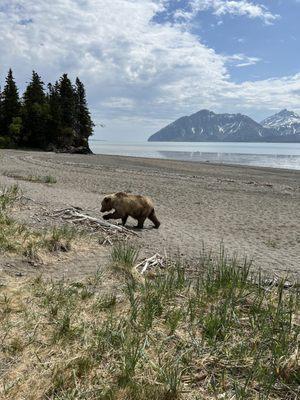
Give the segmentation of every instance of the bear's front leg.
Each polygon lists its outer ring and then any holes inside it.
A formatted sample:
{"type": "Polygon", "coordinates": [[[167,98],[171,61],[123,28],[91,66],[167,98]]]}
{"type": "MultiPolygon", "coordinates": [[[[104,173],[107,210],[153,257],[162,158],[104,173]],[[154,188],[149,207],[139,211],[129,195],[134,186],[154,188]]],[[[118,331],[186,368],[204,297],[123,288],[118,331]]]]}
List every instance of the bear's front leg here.
{"type": "Polygon", "coordinates": [[[136,228],[141,229],[143,229],[143,226],[146,218],[143,217],[138,219],[138,224],[136,228]]]}
{"type": "Polygon", "coordinates": [[[103,218],[103,219],[107,220],[112,219],[119,219],[123,217],[116,211],[115,212],[108,214],[104,215],[103,218]]]}

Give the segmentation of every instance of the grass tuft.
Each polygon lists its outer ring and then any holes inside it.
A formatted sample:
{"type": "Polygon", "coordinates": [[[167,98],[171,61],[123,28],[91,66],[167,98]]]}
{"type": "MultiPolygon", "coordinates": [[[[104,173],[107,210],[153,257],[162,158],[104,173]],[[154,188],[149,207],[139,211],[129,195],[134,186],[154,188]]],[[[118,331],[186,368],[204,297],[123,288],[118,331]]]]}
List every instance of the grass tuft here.
{"type": "Polygon", "coordinates": [[[20,195],[20,190],[18,185],[12,185],[14,186],[4,187],[3,189],[0,193],[0,215],[13,205],[16,201],[20,195]]]}
{"type": "Polygon", "coordinates": [[[40,176],[34,175],[22,175],[14,173],[9,173],[8,171],[5,175],[5,176],[18,180],[26,181],[30,182],[37,183],[54,184],[57,183],[57,179],[51,175],[40,176]]]}
{"type": "Polygon", "coordinates": [[[134,245],[127,242],[117,242],[113,247],[111,254],[111,259],[113,264],[128,271],[130,271],[133,267],[138,257],[139,251],[134,245]]]}

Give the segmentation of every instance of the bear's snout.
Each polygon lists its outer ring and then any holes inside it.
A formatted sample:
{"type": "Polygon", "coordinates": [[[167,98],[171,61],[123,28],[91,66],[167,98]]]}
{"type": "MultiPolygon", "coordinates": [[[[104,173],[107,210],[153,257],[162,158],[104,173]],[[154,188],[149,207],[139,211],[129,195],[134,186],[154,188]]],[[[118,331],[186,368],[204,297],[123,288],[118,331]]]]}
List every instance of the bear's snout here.
{"type": "Polygon", "coordinates": [[[106,197],[102,200],[101,205],[101,212],[107,212],[111,210],[112,210],[112,208],[111,199],[107,197],[106,197]]]}

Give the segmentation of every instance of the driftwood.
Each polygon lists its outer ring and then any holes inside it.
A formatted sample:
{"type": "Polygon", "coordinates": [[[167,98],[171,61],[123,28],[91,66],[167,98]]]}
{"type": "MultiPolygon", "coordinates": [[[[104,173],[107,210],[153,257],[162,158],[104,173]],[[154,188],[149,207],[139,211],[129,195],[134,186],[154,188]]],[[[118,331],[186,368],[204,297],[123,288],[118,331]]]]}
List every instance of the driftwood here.
{"type": "Polygon", "coordinates": [[[166,263],[165,258],[160,255],[161,254],[156,253],[156,254],[149,258],[146,258],[135,266],[135,268],[139,273],[143,275],[146,273],[153,272],[153,270],[161,269],[166,267],[166,263]]]}
{"type": "Polygon", "coordinates": [[[267,278],[263,280],[263,284],[262,286],[267,290],[271,290],[275,288],[273,287],[277,287],[282,286],[284,290],[285,289],[297,288],[299,287],[297,283],[293,283],[292,281],[287,281],[289,280],[284,279],[275,273],[274,274],[272,278],[267,278]]]}
{"type": "Polygon", "coordinates": [[[112,237],[117,234],[121,234],[126,237],[131,236],[137,236],[139,235],[135,232],[122,226],[116,225],[98,218],[93,217],[89,215],[83,213],[81,208],[77,207],[72,207],[64,209],[57,210],[52,213],[52,217],[61,218],[67,221],[75,224],[79,223],[92,228],[95,230],[100,230],[107,234],[102,244],[108,243],[112,245],[112,237]]]}

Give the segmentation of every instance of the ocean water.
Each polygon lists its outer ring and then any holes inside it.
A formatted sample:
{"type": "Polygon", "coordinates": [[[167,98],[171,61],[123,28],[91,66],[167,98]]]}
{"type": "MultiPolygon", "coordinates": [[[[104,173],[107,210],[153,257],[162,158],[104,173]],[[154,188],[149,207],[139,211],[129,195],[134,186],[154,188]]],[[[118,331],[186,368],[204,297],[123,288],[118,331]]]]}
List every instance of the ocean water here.
{"type": "Polygon", "coordinates": [[[187,142],[113,142],[90,140],[90,147],[95,154],[99,154],[116,155],[165,159],[218,163],[270,167],[300,170],[300,143],[265,143],[201,142],[193,143],[187,142]]]}

